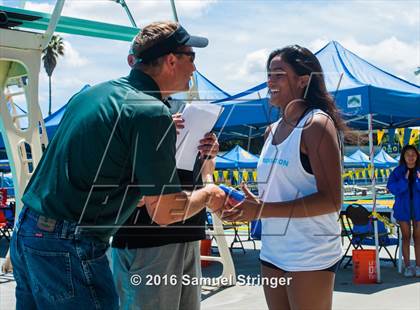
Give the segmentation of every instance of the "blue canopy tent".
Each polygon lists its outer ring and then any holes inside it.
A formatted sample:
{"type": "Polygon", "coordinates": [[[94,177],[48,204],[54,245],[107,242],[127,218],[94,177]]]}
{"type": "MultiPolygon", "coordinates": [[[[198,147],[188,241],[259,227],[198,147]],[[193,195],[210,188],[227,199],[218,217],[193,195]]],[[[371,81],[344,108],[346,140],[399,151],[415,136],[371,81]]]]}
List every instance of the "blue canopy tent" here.
{"type": "Polygon", "coordinates": [[[222,156],[219,156],[219,154],[216,158],[216,169],[236,169],[237,167],[237,162],[233,161],[234,160],[227,159],[222,156]]]}
{"type": "Polygon", "coordinates": [[[224,157],[222,158],[235,162],[238,169],[244,169],[248,168],[251,169],[255,169],[257,166],[257,162],[258,164],[259,157],[255,155],[248,152],[238,145],[237,145],[231,150],[222,156],[224,157]]]}
{"type": "Polygon", "coordinates": [[[327,88],[335,97],[336,102],[351,127],[361,129],[367,129],[367,120],[370,113],[373,118],[372,128],[393,128],[415,126],[420,125],[420,86],[411,83],[395,76],[373,65],[346,49],[337,42],[333,41],[316,53],[324,71],[327,88]]]}
{"type": "MultiPolygon", "coordinates": [[[[337,41],[332,41],[316,53],[324,72],[327,89],[333,95],[342,114],[350,127],[364,130],[368,129],[368,116],[372,115],[372,127],[377,129],[416,126],[420,126],[420,87],[397,77],[371,64],[343,47],[337,41]]],[[[220,131],[222,137],[235,138],[247,137],[251,127],[251,137],[261,135],[268,124],[277,120],[279,112],[273,107],[271,112],[266,94],[268,93],[267,83],[264,82],[248,90],[215,102],[224,106],[225,110],[215,127],[220,131]]]]}
{"type": "Polygon", "coordinates": [[[350,159],[355,161],[359,166],[360,167],[368,167],[371,163],[369,156],[367,155],[359,149],[354,152],[354,153],[347,157],[350,159]]]}
{"type": "Polygon", "coordinates": [[[359,163],[360,162],[355,159],[351,158],[347,156],[344,156],[343,161],[344,167],[347,168],[356,168],[365,167],[359,163]]]}
{"type": "Polygon", "coordinates": [[[266,97],[267,93],[267,88],[266,83],[262,83],[241,93],[213,102],[224,107],[223,113],[215,125],[214,129],[219,132],[219,140],[227,140],[235,138],[247,138],[249,139],[261,136],[265,131],[267,125],[276,121],[279,117],[279,109],[270,105],[266,97]]]}
{"type": "Polygon", "coordinates": [[[388,168],[398,166],[399,162],[399,161],[390,156],[389,154],[382,149],[374,158],[375,167],[382,168],[388,168]]]}

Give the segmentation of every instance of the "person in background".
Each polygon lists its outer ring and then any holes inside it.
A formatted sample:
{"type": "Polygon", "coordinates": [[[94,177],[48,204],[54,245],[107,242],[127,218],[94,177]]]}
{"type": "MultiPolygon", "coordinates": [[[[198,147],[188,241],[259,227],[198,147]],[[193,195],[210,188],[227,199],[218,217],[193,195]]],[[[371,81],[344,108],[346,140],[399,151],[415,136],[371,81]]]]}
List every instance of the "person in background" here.
{"type": "Polygon", "coordinates": [[[393,208],[394,212],[393,215],[400,225],[402,236],[402,249],[405,267],[404,276],[409,277],[415,276],[420,278],[420,156],[418,150],[412,145],[407,145],[402,148],[399,164],[392,172],[388,180],[387,187],[390,192],[395,196],[395,202],[393,208]],[[410,267],[410,247],[411,235],[413,236],[415,253],[415,268],[410,267]]]}
{"type": "MultiPolygon", "coordinates": [[[[112,265],[114,279],[120,300],[120,309],[176,309],[195,310],[200,308],[201,296],[201,285],[183,285],[181,280],[184,275],[194,278],[201,278],[200,249],[199,240],[206,239],[205,230],[206,209],[204,209],[189,219],[162,228],[151,220],[143,201],[113,238],[112,245],[112,265]],[[144,279],[151,277],[165,281],[165,277],[177,280],[157,285],[147,285],[146,280],[134,286],[130,280],[132,274],[140,275],[144,279]]],[[[193,171],[177,169],[182,188],[188,191],[203,187],[205,183],[212,182],[212,175],[215,168],[215,158],[220,148],[215,134],[209,132],[200,142],[197,156],[193,171]]],[[[167,103],[177,130],[184,128],[184,122],[181,113],[185,106],[185,102],[178,100],[168,99],[167,103]]],[[[135,40],[131,45],[127,59],[129,66],[135,70],[137,60],[136,56],[138,45],[135,40]]]]}
{"type": "Polygon", "coordinates": [[[335,274],[342,256],[340,237],[341,230],[338,220],[341,207],[341,150],[340,133],[347,129],[341,118],[333,100],[327,91],[321,66],[314,54],[304,47],[293,45],[271,52],[267,62],[267,80],[271,104],[281,109],[283,117],[268,128],[265,141],[257,167],[259,197],[254,196],[245,185],[241,186],[246,195],[246,200],[224,213],[224,220],[245,221],[262,218],[262,246],[260,256],[262,277],[275,278],[287,277],[291,278],[289,285],[273,287],[264,284],[264,292],[269,309],[331,309],[335,274]]]}

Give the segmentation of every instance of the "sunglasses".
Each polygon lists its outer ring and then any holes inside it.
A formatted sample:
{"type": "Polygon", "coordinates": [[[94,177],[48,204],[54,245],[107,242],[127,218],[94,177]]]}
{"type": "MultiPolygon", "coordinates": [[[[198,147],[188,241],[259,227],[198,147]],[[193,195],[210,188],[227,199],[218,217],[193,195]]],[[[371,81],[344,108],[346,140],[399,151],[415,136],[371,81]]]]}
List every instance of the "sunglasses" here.
{"type": "Polygon", "coordinates": [[[193,63],[195,59],[195,52],[191,51],[180,51],[176,52],[173,52],[173,54],[178,55],[186,55],[190,57],[191,64],[192,63],[193,63]]]}

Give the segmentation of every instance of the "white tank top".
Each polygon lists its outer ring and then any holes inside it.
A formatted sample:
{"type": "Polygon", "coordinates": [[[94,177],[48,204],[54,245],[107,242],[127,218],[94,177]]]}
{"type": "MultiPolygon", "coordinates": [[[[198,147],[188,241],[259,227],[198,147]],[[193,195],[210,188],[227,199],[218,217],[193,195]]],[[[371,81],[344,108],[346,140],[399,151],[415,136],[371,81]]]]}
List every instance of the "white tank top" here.
{"type": "MultiPolygon", "coordinates": [[[[341,231],[338,212],[318,216],[302,218],[262,218],[262,247],[260,255],[261,259],[287,271],[306,271],[326,269],[340,260],[342,255],[342,248],[340,240],[341,231]]],[[[306,121],[316,113],[326,114],[318,109],[312,111],[302,118],[298,125],[283,142],[277,145],[272,144],[273,135],[280,121],[273,124],[272,129],[264,144],[257,167],[259,198],[265,202],[278,202],[294,200],[317,192],[315,176],[305,171],[301,163],[300,156],[301,135],[306,121]]]]}

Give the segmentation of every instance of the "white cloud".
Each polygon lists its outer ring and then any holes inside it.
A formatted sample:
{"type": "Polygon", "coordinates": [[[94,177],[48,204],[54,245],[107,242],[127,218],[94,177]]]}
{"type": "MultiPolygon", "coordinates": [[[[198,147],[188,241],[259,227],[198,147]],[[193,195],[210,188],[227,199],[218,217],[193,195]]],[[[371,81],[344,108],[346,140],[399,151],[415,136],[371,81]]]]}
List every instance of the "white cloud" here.
{"type": "Polygon", "coordinates": [[[64,43],[65,47],[64,51],[65,55],[62,60],[63,64],[64,65],[71,68],[82,67],[86,66],[89,62],[90,62],[88,58],[81,56],[81,55],[78,50],[76,50],[70,42],[70,41],[65,40],[64,43]]]}
{"type": "MultiPolygon", "coordinates": [[[[74,0],[65,2],[62,14],[64,16],[74,17],[116,24],[131,26],[130,21],[123,7],[119,4],[113,1],[107,0],[79,0],[81,1],[74,0]]],[[[126,3],[136,22],[139,27],[146,25],[152,21],[161,20],[174,20],[170,0],[150,0],[146,1],[132,0],[126,0],[126,3]]],[[[211,5],[217,3],[217,0],[201,0],[197,1],[185,0],[180,0],[175,2],[178,15],[182,22],[185,18],[192,19],[197,19],[203,16],[207,11],[211,5]]],[[[49,13],[53,12],[53,4],[27,1],[25,5],[26,9],[39,11],[49,13]]]]}
{"type": "Polygon", "coordinates": [[[261,49],[250,53],[246,55],[244,61],[241,63],[237,62],[230,65],[226,68],[228,74],[227,78],[234,81],[245,81],[249,83],[255,83],[262,82],[265,75],[265,67],[267,58],[269,53],[269,49],[261,49]]]}
{"type": "Polygon", "coordinates": [[[217,0],[202,0],[198,1],[184,0],[179,0],[175,2],[176,4],[177,12],[179,13],[179,17],[185,16],[192,19],[196,19],[201,17],[202,16],[207,12],[210,7],[218,2],[217,0]]]}

